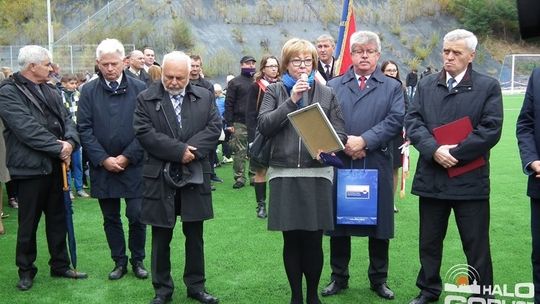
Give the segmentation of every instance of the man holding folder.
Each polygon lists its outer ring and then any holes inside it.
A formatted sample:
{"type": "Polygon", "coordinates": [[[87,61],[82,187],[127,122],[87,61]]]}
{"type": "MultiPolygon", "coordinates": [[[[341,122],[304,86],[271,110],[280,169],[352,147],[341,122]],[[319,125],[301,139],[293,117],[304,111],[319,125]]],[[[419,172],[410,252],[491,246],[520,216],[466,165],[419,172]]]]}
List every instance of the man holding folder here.
{"type": "MultiPolygon", "coordinates": [[[[468,265],[475,269],[479,276],[477,284],[481,286],[481,294],[472,297],[491,298],[489,294],[482,293],[486,288],[493,284],[493,274],[489,243],[489,196],[490,192],[489,179],[489,151],[500,140],[503,118],[502,97],[499,83],[495,79],[478,73],[472,69],[477,39],[474,34],[465,30],[459,29],[448,33],[444,36],[442,57],[444,65],[440,73],[430,75],[420,80],[414,100],[411,104],[405,119],[406,130],[411,142],[420,153],[411,192],[419,197],[420,227],[420,268],[416,284],[422,291],[410,304],[421,304],[437,301],[442,291],[442,282],[440,274],[443,246],[450,213],[453,209],[468,265]],[[451,143],[446,140],[458,132],[466,135],[462,139],[451,143]],[[479,166],[471,166],[470,162],[485,162],[479,166]]],[[[450,264],[457,264],[461,261],[456,261],[450,264]]]]}

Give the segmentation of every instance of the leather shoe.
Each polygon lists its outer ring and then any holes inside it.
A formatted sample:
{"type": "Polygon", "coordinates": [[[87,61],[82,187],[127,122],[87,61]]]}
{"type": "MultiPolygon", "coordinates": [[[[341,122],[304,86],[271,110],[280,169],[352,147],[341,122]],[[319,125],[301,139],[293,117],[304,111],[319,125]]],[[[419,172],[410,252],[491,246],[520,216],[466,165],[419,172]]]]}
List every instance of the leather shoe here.
{"type": "Polygon", "coordinates": [[[169,297],[155,296],[150,302],[150,304],[163,304],[167,303],[171,301],[171,298],[169,297]]]}
{"type": "Polygon", "coordinates": [[[338,283],[337,281],[333,280],[323,289],[323,290],[321,293],[322,296],[331,296],[336,294],[342,291],[343,290],[348,288],[348,283],[338,283]]]}
{"type": "Polygon", "coordinates": [[[386,282],[381,284],[376,285],[372,285],[371,288],[378,296],[385,299],[390,299],[388,300],[394,299],[394,293],[388,286],[386,282]]]}
{"type": "Polygon", "coordinates": [[[148,276],[148,272],[145,268],[142,261],[138,261],[133,264],[132,269],[135,276],[136,277],[140,279],[146,279],[148,276]]]}
{"type": "Polygon", "coordinates": [[[431,296],[422,294],[420,294],[410,302],[408,303],[411,304],[425,304],[438,301],[438,297],[431,296]]]}
{"type": "Polygon", "coordinates": [[[121,278],[127,273],[127,269],[126,266],[125,266],[117,265],[119,266],[115,266],[115,268],[110,272],[109,276],[109,280],[117,280],[121,278]]]}
{"type": "Polygon", "coordinates": [[[83,272],[79,272],[72,269],[69,269],[64,272],[56,272],[51,270],[51,276],[54,277],[68,278],[75,279],[85,279],[89,276],[87,274],[83,272]]]}
{"type": "Polygon", "coordinates": [[[240,181],[236,181],[233,185],[234,190],[235,189],[239,189],[245,186],[244,182],[240,181]]]}
{"type": "Polygon", "coordinates": [[[32,278],[28,277],[21,277],[16,286],[20,291],[25,291],[29,290],[32,286],[33,285],[33,281],[32,278]]]}
{"type": "Polygon", "coordinates": [[[201,303],[212,304],[219,303],[219,302],[218,298],[215,297],[205,291],[201,291],[196,293],[188,294],[188,297],[193,299],[201,303]]]}

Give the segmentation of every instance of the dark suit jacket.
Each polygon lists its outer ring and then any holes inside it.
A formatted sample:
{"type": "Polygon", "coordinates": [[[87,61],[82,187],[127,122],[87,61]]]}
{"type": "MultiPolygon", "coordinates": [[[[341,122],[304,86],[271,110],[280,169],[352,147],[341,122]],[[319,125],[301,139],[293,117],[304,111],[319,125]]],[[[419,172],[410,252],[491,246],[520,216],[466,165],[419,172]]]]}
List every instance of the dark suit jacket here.
{"type": "Polygon", "coordinates": [[[536,160],[540,160],[540,83],[540,68],[535,68],[530,77],[522,108],[517,120],[516,132],[521,159],[524,172],[529,176],[528,180],[527,195],[536,199],[540,198],[540,179],[536,178],[532,169],[530,169],[529,164],[536,160]]]}
{"type": "Polygon", "coordinates": [[[327,77],[324,65],[319,61],[318,64],[318,70],[325,80],[328,81],[335,77],[336,73],[336,71],[334,71],[335,65],[335,59],[333,56],[332,59],[333,57],[331,67],[332,74],[330,78],[328,77],[327,77]]]}
{"type": "Polygon", "coordinates": [[[146,88],[147,87],[152,83],[152,81],[149,74],[143,69],[142,68],[138,76],[132,72],[128,69],[125,69],[125,74],[130,77],[140,80],[146,84],[146,88]]]}

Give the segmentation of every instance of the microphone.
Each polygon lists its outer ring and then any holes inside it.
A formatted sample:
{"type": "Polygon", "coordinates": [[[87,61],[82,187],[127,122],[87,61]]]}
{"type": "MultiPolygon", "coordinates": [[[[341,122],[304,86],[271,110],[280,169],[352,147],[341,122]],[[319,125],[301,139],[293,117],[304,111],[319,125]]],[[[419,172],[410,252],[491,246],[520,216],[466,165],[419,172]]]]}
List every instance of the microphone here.
{"type": "MultiPolygon", "coordinates": [[[[310,90],[307,90],[302,93],[302,103],[303,105],[307,105],[309,101],[308,100],[309,96],[308,98],[309,93],[307,92],[310,90]]],[[[306,73],[302,73],[304,74],[301,74],[301,79],[306,82],[308,82],[308,75],[306,73]]]]}

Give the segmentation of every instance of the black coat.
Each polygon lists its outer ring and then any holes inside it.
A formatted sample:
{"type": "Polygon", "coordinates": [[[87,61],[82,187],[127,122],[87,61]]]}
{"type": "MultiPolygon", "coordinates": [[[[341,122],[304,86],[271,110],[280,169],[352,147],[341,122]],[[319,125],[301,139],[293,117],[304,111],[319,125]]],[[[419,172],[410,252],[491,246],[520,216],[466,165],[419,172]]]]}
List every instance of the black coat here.
{"type": "Polygon", "coordinates": [[[142,197],[142,167],[143,151],[135,136],[133,128],[133,114],[135,109],[137,95],[145,89],[145,83],[124,75],[116,91],[112,90],[106,83],[102,76],[84,85],[81,91],[78,109],[78,129],[81,135],[81,140],[86,153],[90,161],[91,195],[96,198],[129,198],[142,197]],[[103,161],[109,157],[115,157],[122,154],[129,159],[129,164],[124,171],[117,173],[107,171],[102,165],[103,161]]]}
{"type": "Polygon", "coordinates": [[[235,123],[239,123],[246,124],[246,108],[249,101],[249,92],[251,88],[253,81],[253,77],[248,77],[244,75],[240,75],[229,81],[226,96],[225,102],[225,106],[224,119],[227,125],[227,126],[231,126],[235,123]]]}
{"type": "Polygon", "coordinates": [[[164,90],[162,83],[156,82],[139,95],[134,121],[136,135],[145,151],[143,175],[144,179],[143,200],[141,214],[141,221],[149,225],[170,228],[174,227],[176,221],[175,202],[175,195],[181,195],[181,208],[180,213],[182,221],[199,221],[213,218],[213,214],[210,181],[211,168],[207,156],[216,147],[218,139],[221,133],[221,121],[214,100],[214,95],[206,89],[188,84],[182,104],[182,129],[178,124],[169,93],[164,90]],[[195,161],[201,162],[204,175],[204,183],[200,185],[187,185],[178,190],[168,185],[164,179],[163,169],[166,162],[180,162],[183,155],[188,145],[197,147],[195,161]]]}
{"type": "Polygon", "coordinates": [[[488,199],[490,192],[489,167],[489,151],[499,140],[501,135],[503,119],[503,110],[501,89],[497,80],[485,75],[475,72],[470,64],[463,79],[449,92],[446,83],[446,73],[444,69],[440,72],[423,78],[419,81],[414,99],[410,104],[405,119],[406,132],[411,142],[420,153],[412,186],[412,193],[421,196],[439,199],[465,200],[488,199]],[[450,154],[458,160],[458,165],[465,164],[482,156],[486,161],[486,165],[459,176],[449,178],[447,171],[432,158],[439,146],[433,135],[433,129],[440,126],[469,115],[473,128],[472,133],[455,148],[450,149],[450,154]]]}
{"type": "Polygon", "coordinates": [[[540,79],[540,67],[533,70],[529,81],[522,108],[517,120],[516,132],[521,159],[524,171],[528,176],[527,195],[536,199],[540,198],[540,180],[535,175],[533,170],[527,166],[535,160],[540,160],[540,87],[539,83],[540,79]]]}
{"type": "Polygon", "coordinates": [[[141,69],[138,76],[129,70],[129,68],[124,70],[126,75],[133,78],[137,79],[145,83],[147,87],[153,82],[149,74],[143,69],[141,69]]]}
{"type": "Polygon", "coordinates": [[[32,83],[18,73],[14,73],[13,78],[3,81],[0,90],[0,114],[5,126],[4,135],[6,146],[6,163],[12,177],[17,178],[17,176],[24,177],[44,175],[52,173],[53,160],[60,161],[60,153],[63,146],[56,139],[64,139],[71,143],[76,150],[79,146],[79,137],[76,131],[76,127],[69,114],[63,106],[61,97],[56,89],[44,84],[40,85],[44,95],[45,100],[36,92],[32,83]],[[27,97],[16,87],[16,83],[25,88],[30,95],[34,97],[33,100],[27,97]],[[56,126],[60,136],[51,131],[48,124],[57,122],[60,126],[56,126]],[[45,106],[53,117],[48,120],[44,110],[45,106]]]}

